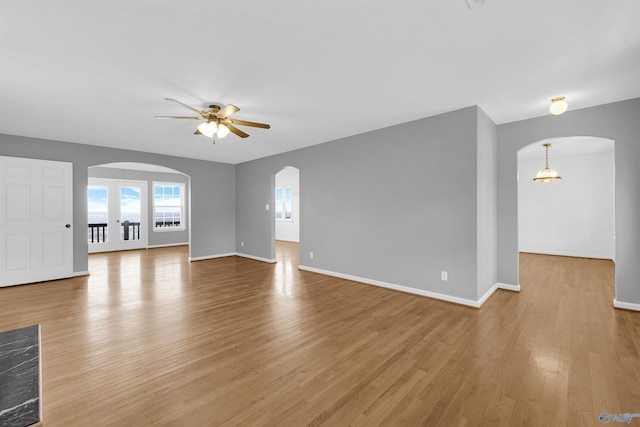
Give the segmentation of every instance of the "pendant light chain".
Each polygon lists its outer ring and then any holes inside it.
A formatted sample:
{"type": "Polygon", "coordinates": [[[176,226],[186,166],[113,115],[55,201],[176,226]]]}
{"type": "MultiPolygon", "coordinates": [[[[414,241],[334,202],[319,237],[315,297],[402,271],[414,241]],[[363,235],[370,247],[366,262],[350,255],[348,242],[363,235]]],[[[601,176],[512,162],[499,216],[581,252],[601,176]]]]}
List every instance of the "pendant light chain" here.
{"type": "Polygon", "coordinates": [[[545,168],[549,168],[548,156],[549,154],[549,145],[551,144],[545,144],[546,154],[545,168]]]}

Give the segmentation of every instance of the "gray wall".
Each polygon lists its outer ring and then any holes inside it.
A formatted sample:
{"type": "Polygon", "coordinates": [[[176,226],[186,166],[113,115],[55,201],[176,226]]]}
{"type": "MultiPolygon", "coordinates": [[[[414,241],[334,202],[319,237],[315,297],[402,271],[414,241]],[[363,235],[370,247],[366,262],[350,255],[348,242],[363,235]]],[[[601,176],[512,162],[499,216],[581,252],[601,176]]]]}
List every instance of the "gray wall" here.
{"type": "Polygon", "coordinates": [[[477,226],[478,244],[477,248],[478,254],[477,260],[478,276],[478,299],[485,295],[497,282],[497,215],[496,172],[497,142],[497,128],[495,123],[478,107],[478,134],[477,138],[478,144],[477,167],[477,226]]]}
{"type": "MultiPolygon", "coordinates": [[[[476,300],[491,283],[491,269],[477,271],[481,261],[480,248],[491,248],[491,236],[478,231],[479,224],[491,224],[491,203],[479,207],[480,194],[490,194],[490,187],[479,169],[492,159],[483,157],[484,149],[492,144],[492,123],[476,106],[238,165],[231,165],[146,153],[0,134],[0,155],[73,162],[74,169],[74,272],[87,270],[86,213],[87,166],[122,161],[156,164],[177,170],[191,176],[191,257],[205,257],[237,251],[267,259],[274,259],[274,229],[273,210],[265,211],[265,204],[274,205],[274,176],[284,165],[300,168],[301,204],[301,264],[320,269],[476,300]],[[440,282],[440,269],[449,271],[449,282],[440,282]],[[309,251],[314,251],[315,259],[309,259],[309,251]]],[[[497,281],[508,284],[518,284],[517,199],[517,150],[534,142],[553,137],[594,136],[615,140],[616,180],[616,299],[622,302],[640,304],[640,220],[640,98],[605,105],[501,125],[497,127],[497,281]]]]}
{"type": "Polygon", "coordinates": [[[0,155],[69,162],[73,163],[74,231],[74,272],[83,272],[88,270],[88,250],[86,238],[87,220],[87,185],[88,167],[112,162],[136,162],[160,165],[179,171],[191,177],[190,207],[191,211],[191,222],[190,257],[203,257],[235,252],[235,169],[233,165],[148,153],[48,140],[0,134],[0,155]]]}
{"type": "Polygon", "coordinates": [[[616,300],[623,302],[640,304],[640,185],[640,97],[635,99],[568,112],[560,116],[548,116],[500,125],[498,131],[498,281],[510,284],[518,284],[517,197],[517,151],[529,144],[552,137],[585,136],[594,136],[607,138],[615,140],[615,158],[616,264],[616,300]]]}
{"type": "Polygon", "coordinates": [[[188,208],[189,202],[189,177],[183,174],[135,170],[96,166],[89,168],[88,177],[115,179],[146,181],[148,194],[147,201],[148,246],[168,245],[185,243],[189,243],[189,212],[188,208]],[[153,181],[185,183],[185,210],[182,223],[186,228],[183,230],[176,230],[156,232],[153,229],[154,224],[153,209],[153,181]]]}
{"type": "Polygon", "coordinates": [[[475,300],[478,294],[477,269],[477,106],[464,109],[237,165],[236,170],[237,251],[270,260],[274,258],[273,211],[265,211],[265,204],[273,204],[273,177],[283,166],[294,166],[300,170],[301,215],[300,234],[300,263],[309,267],[475,300]],[[440,281],[440,270],[449,271],[449,282],[440,281]],[[314,259],[309,258],[309,251],[314,251],[314,259]]]}

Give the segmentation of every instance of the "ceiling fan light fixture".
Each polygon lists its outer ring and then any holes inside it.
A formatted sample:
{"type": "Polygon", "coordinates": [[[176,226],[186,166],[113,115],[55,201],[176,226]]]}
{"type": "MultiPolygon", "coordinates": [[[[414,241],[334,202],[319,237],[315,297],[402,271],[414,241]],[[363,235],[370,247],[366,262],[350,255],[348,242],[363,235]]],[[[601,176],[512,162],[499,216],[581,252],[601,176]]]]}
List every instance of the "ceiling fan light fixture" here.
{"type": "Polygon", "coordinates": [[[215,135],[216,131],[216,123],[211,121],[201,123],[197,128],[202,134],[210,138],[211,138],[215,135]]]}
{"type": "Polygon", "coordinates": [[[223,138],[229,134],[230,132],[229,128],[223,124],[218,124],[217,129],[218,138],[223,138]]]}
{"type": "Polygon", "coordinates": [[[558,97],[551,99],[552,104],[549,108],[550,113],[554,115],[558,115],[562,114],[567,110],[568,106],[564,96],[560,96],[562,97],[558,97]]]}
{"type": "Polygon", "coordinates": [[[236,125],[254,127],[266,129],[270,129],[270,125],[265,123],[261,123],[242,120],[231,119],[227,117],[241,110],[237,106],[230,104],[223,107],[213,104],[206,110],[200,110],[183,103],[172,98],[164,98],[168,101],[174,102],[188,109],[198,115],[184,116],[153,116],[157,119],[179,119],[205,121],[198,125],[194,133],[196,135],[204,135],[209,138],[213,138],[217,134],[218,138],[223,138],[231,133],[241,138],[248,138],[249,134],[237,128],[236,125]]]}

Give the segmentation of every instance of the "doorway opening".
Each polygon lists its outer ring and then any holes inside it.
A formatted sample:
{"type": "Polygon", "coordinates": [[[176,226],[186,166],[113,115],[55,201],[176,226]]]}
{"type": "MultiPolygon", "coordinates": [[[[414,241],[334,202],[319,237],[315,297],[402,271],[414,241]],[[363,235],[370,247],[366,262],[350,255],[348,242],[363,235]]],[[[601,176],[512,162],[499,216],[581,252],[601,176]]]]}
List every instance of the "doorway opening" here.
{"type": "Polygon", "coordinates": [[[275,174],[274,193],[274,210],[273,208],[275,227],[275,250],[277,262],[286,263],[297,269],[299,262],[300,224],[300,174],[299,169],[288,165],[275,174]]]}
{"type": "Polygon", "coordinates": [[[88,167],[87,198],[87,240],[89,253],[170,246],[188,245],[190,241],[190,232],[189,191],[190,177],[178,171],[160,166],[138,163],[112,163],[88,167]]]}
{"type": "Polygon", "coordinates": [[[522,286],[532,285],[537,280],[553,280],[579,288],[578,282],[591,281],[589,271],[599,271],[599,282],[591,285],[607,287],[607,298],[615,293],[615,168],[614,141],[606,138],[579,136],[549,139],[532,143],[518,151],[518,182],[517,186],[518,218],[519,280],[522,286]],[[552,182],[537,182],[532,179],[539,170],[545,167],[546,158],[544,144],[550,144],[548,158],[549,167],[557,171],[562,179],[552,182]]]}

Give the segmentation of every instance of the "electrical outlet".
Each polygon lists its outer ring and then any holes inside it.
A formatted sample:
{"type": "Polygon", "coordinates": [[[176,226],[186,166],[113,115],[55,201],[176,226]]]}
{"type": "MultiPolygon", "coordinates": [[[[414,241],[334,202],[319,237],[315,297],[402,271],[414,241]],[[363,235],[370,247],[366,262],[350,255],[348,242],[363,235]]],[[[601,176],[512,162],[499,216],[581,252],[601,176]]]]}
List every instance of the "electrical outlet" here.
{"type": "Polygon", "coordinates": [[[441,280],[444,281],[448,281],[448,272],[446,271],[441,271],[441,280]]]}
{"type": "Polygon", "coordinates": [[[244,247],[244,243],[245,242],[241,241],[241,247],[244,247]]]}
{"type": "Polygon", "coordinates": [[[312,259],[314,258],[314,253],[312,252],[309,253],[309,258],[312,259]]]}

